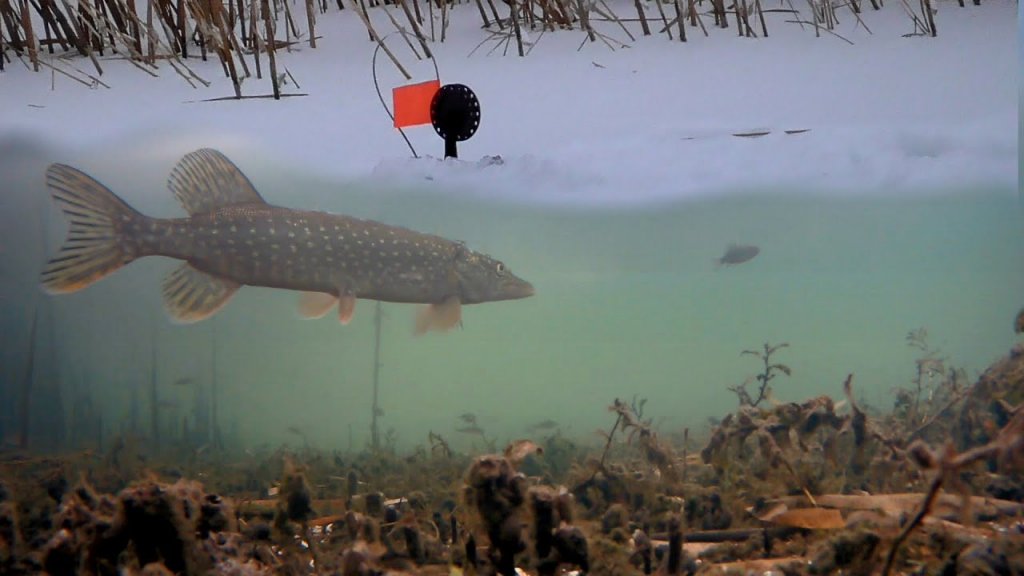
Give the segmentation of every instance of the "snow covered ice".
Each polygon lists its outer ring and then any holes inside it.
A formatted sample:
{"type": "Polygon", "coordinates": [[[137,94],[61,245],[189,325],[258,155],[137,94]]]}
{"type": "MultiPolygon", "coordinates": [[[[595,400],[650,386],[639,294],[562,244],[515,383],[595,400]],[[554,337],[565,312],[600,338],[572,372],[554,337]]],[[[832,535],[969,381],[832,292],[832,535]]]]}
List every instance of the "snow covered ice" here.
{"type": "MultiPolygon", "coordinates": [[[[659,201],[756,189],[861,194],[931,193],[964,186],[1017,187],[1017,103],[1016,2],[995,1],[962,8],[951,2],[937,3],[938,38],[904,37],[913,26],[898,4],[862,13],[870,34],[845,10],[836,31],[854,44],[787,22],[784,14],[768,13],[769,38],[736,38],[734,29],[711,29],[709,38],[693,28],[685,45],[658,34],[630,42],[614,24],[603,23],[603,32],[630,45],[613,51],[600,42],[580,44],[585,34],[578,30],[530,34],[534,49],[524,59],[492,49],[494,40],[473,51],[487,36],[472,5],[453,10],[446,42],[433,44],[442,81],[469,84],[481,99],[483,120],[476,136],[460,145],[461,162],[415,161],[379,104],[371,77],[370,62],[374,48],[355,14],[333,10],[318,17],[319,48],[302,45],[279,53],[279,69],[289,71],[301,85],[284,89],[309,95],[282,100],[198,101],[233,94],[218,62],[189,59],[190,66],[213,85],[193,90],[164,63],[154,79],[121,60],[103,60],[105,88],[90,89],[58,75],[34,73],[15,60],[0,77],[5,112],[0,118],[0,138],[28,137],[61,147],[62,156],[96,168],[133,159],[155,162],[154,169],[164,173],[184,152],[203,146],[218,147],[235,160],[266,159],[319,177],[397,183],[516,201],[601,204],[659,201]],[[477,159],[500,155],[502,164],[479,167],[477,159]],[[733,137],[733,133],[770,131],[758,138],[733,137]]],[[[406,131],[420,155],[442,156],[441,140],[426,126],[406,131]]],[[[433,76],[431,64],[417,61],[395,35],[388,42],[418,82],[433,76]]],[[[384,95],[404,80],[383,56],[377,66],[384,95]]],[[[241,88],[246,95],[271,93],[269,81],[247,78],[241,88]]],[[[635,16],[631,3],[613,4],[620,17],[635,16]]],[[[382,13],[373,11],[379,30],[392,29],[382,13]]]]}

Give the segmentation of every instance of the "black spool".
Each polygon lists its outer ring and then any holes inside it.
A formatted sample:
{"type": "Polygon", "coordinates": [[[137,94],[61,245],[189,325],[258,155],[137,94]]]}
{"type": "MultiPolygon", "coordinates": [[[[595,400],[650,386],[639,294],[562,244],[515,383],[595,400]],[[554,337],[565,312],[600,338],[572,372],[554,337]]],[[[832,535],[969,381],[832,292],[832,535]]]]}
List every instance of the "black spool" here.
{"type": "Polygon", "coordinates": [[[432,99],[430,111],[432,124],[437,134],[445,140],[445,157],[457,158],[457,142],[466,140],[473,136],[479,127],[480,119],[480,105],[476,96],[469,87],[461,84],[449,84],[441,87],[432,99]]]}

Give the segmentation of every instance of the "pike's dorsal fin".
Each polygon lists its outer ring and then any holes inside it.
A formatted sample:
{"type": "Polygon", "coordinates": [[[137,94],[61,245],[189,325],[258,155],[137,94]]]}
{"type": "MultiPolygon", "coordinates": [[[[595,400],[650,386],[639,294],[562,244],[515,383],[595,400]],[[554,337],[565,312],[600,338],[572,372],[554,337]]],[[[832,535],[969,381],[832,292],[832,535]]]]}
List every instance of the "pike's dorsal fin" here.
{"type": "Polygon", "coordinates": [[[170,316],[175,320],[182,323],[194,323],[209,317],[222,308],[239,288],[240,284],[228,279],[217,277],[198,270],[186,262],[172,272],[166,279],[163,285],[163,295],[165,306],[170,316]]]}
{"type": "Polygon", "coordinates": [[[171,172],[167,185],[190,215],[212,212],[218,207],[242,203],[266,203],[249,180],[228,158],[218,151],[211,149],[201,149],[190,153],[183,157],[171,172]]]}

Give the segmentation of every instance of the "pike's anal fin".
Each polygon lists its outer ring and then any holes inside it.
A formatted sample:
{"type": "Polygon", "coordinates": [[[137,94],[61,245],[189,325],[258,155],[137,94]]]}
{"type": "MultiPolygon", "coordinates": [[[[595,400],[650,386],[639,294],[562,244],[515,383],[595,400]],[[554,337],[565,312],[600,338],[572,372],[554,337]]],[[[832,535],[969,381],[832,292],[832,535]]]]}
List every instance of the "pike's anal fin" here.
{"type": "Polygon", "coordinates": [[[302,317],[308,319],[319,319],[326,315],[333,307],[338,302],[338,298],[332,294],[321,292],[303,292],[300,297],[299,304],[299,312],[302,317]]]}
{"type": "Polygon", "coordinates": [[[166,309],[170,316],[177,322],[188,323],[198,322],[211,316],[224,306],[241,285],[229,279],[218,277],[201,271],[185,262],[167,277],[163,285],[163,296],[166,309]]]}
{"type": "Polygon", "coordinates": [[[415,334],[421,335],[429,331],[447,331],[461,324],[461,303],[458,297],[451,297],[439,304],[431,304],[420,308],[416,317],[415,334]]]}
{"type": "Polygon", "coordinates": [[[190,215],[207,213],[227,205],[247,203],[266,203],[249,180],[228,158],[218,151],[211,149],[200,149],[185,155],[173,169],[168,180],[168,186],[190,215]]]}

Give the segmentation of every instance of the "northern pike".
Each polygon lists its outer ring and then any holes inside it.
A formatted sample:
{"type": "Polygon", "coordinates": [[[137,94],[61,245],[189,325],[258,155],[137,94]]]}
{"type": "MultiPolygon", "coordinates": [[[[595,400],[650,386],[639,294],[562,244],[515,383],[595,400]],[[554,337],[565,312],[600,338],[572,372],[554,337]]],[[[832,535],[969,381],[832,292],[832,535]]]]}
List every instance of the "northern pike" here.
{"type": "Polygon", "coordinates": [[[461,323],[461,305],[525,298],[535,294],[531,284],[513,274],[504,263],[446,238],[350,216],[268,205],[245,175],[227,157],[213,149],[201,149],[188,154],[173,168],[167,183],[190,217],[170,219],[149,218],[133,209],[105,186],[82,171],[63,164],[52,164],[45,175],[53,199],[71,222],[66,240],[59,253],[47,264],[40,279],[49,293],[70,293],[86,287],[141,257],[164,256],[185,261],[163,282],[163,299],[169,315],[179,322],[194,322],[210,317],[223,307],[243,284],[301,291],[300,311],[306,318],[320,318],[337,306],[341,324],[351,321],[357,299],[423,304],[416,320],[416,333],[449,329],[461,323]]]}

